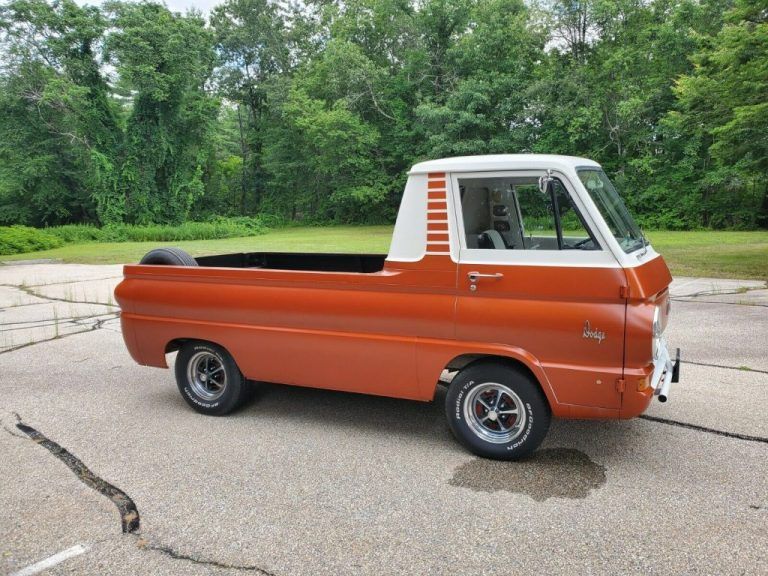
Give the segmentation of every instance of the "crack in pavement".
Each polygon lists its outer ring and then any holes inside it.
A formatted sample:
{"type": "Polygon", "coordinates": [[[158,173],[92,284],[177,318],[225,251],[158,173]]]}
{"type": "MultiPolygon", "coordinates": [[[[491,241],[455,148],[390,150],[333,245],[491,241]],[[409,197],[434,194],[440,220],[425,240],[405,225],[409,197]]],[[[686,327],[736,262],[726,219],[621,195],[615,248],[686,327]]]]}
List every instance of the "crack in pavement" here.
{"type": "MultiPolygon", "coordinates": [[[[1,286],[14,288],[30,296],[49,301],[49,303],[60,302],[75,304],[81,304],[107,306],[115,308],[119,308],[119,305],[115,303],[110,303],[79,300],[73,300],[39,294],[32,289],[33,287],[8,284],[2,284],[1,286]]],[[[44,302],[35,304],[46,304],[44,302]]],[[[46,285],[38,285],[41,286],[48,286],[46,285]]]]}
{"type": "MultiPolygon", "coordinates": [[[[120,512],[122,532],[137,537],[137,545],[139,549],[159,553],[173,559],[216,568],[252,572],[266,576],[277,576],[274,572],[269,571],[256,565],[246,565],[230,564],[214,560],[198,558],[194,556],[182,553],[167,545],[152,543],[140,533],[140,518],[138,510],[132,499],[124,492],[94,473],[79,459],[70,452],[31,426],[23,422],[19,414],[14,413],[16,420],[16,428],[25,434],[27,438],[44,447],[67,466],[77,477],[83,483],[107,497],[114,503],[120,512]]],[[[695,430],[737,439],[768,444],[768,438],[759,437],[713,429],[688,423],[640,414],[639,418],[651,421],[695,430]]],[[[26,439],[10,430],[3,423],[3,428],[10,434],[19,438],[26,439]]]]}
{"type": "Polygon", "coordinates": [[[23,344],[0,350],[0,355],[12,352],[35,345],[62,339],[72,336],[98,330],[104,328],[104,324],[113,320],[119,317],[119,313],[116,312],[110,315],[106,318],[100,318],[101,315],[90,317],[98,319],[89,328],[87,324],[79,323],[78,324],[86,329],[65,334],[58,335],[53,337],[23,344]]]}
{"type": "Polygon", "coordinates": [[[218,568],[242,571],[249,571],[266,576],[276,576],[276,574],[255,565],[247,565],[229,564],[212,560],[205,560],[181,553],[168,546],[148,543],[148,541],[141,539],[138,544],[139,548],[145,550],[159,552],[173,559],[177,560],[188,561],[196,564],[210,566],[218,568]]]}
{"type": "Polygon", "coordinates": [[[105,312],[100,314],[66,317],[62,317],[51,319],[23,321],[19,322],[0,323],[0,327],[5,331],[25,330],[29,329],[40,328],[65,324],[75,324],[82,325],[83,321],[104,316],[117,317],[116,312],[105,312]]]}
{"type": "Polygon", "coordinates": [[[768,438],[764,437],[747,435],[745,434],[731,432],[710,428],[698,425],[669,419],[652,416],[645,414],[640,414],[638,418],[659,423],[686,428],[698,431],[722,436],[737,439],[748,441],[768,444],[768,438]]]}
{"type": "MultiPolygon", "coordinates": [[[[51,319],[33,321],[8,323],[3,325],[4,331],[27,330],[38,328],[46,328],[64,326],[83,327],[83,330],[79,330],[65,334],[57,334],[52,337],[13,346],[0,350],[0,355],[31,346],[64,338],[70,336],[100,329],[108,322],[119,316],[119,311],[115,312],[105,312],[88,316],[72,317],[50,320],[51,319]],[[11,329],[7,326],[17,326],[11,329]]],[[[117,304],[97,302],[74,300],[43,295],[36,293],[31,286],[8,284],[0,284],[0,286],[13,288],[32,297],[44,300],[44,302],[31,303],[28,305],[35,305],[54,304],[58,302],[73,304],[100,306],[108,308],[119,308],[117,304]]],[[[42,284],[36,286],[48,286],[53,284],[42,284]]],[[[69,282],[62,282],[63,285],[69,282]]]]}
{"type": "Polygon", "coordinates": [[[768,283],[763,283],[763,285],[761,286],[741,287],[734,290],[725,290],[721,291],[716,289],[710,290],[705,290],[691,294],[673,294],[671,298],[696,298],[700,296],[732,295],[737,295],[746,293],[752,291],[756,291],[768,289],[768,283]]]}
{"type": "Polygon", "coordinates": [[[16,414],[17,421],[16,428],[28,436],[31,440],[45,448],[66,465],[76,476],[81,482],[110,499],[116,506],[120,514],[122,531],[128,533],[137,531],[140,526],[140,520],[139,513],[133,500],[124,492],[92,472],[82,461],[57,443],[51,440],[34,428],[24,423],[18,414],[16,414]]]}
{"type": "Polygon", "coordinates": [[[683,299],[688,297],[681,297],[677,298],[671,298],[672,301],[684,303],[713,304],[719,304],[740,306],[759,307],[768,307],[768,304],[764,304],[748,302],[737,302],[717,301],[713,301],[693,299],[683,299]]]}
{"type": "MultiPolygon", "coordinates": [[[[63,281],[46,283],[25,285],[30,288],[36,287],[53,286],[65,284],[75,284],[85,282],[89,282],[109,280],[116,279],[122,279],[122,274],[118,274],[107,277],[95,278],[90,278],[78,280],[67,280],[63,281]]],[[[18,287],[20,285],[2,283],[0,286],[14,287],[18,287]]]]}
{"type": "Polygon", "coordinates": [[[201,565],[224,569],[253,572],[266,576],[277,576],[274,572],[269,571],[256,565],[247,565],[231,564],[215,560],[205,559],[182,553],[167,545],[151,542],[140,533],[140,516],[134,501],[123,491],[94,473],[78,458],[59,444],[50,439],[36,429],[23,422],[19,414],[14,412],[13,414],[16,419],[15,427],[26,435],[22,436],[10,429],[3,423],[3,429],[13,436],[23,439],[29,439],[45,448],[66,465],[75,475],[84,484],[110,499],[115,504],[120,514],[122,533],[138,537],[137,546],[142,550],[157,552],[176,560],[186,561],[201,565]]]}
{"type": "Polygon", "coordinates": [[[723,304],[741,306],[768,307],[768,304],[754,303],[745,301],[741,302],[711,301],[698,299],[699,297],[729,295],[740,295],[755,291],[759,291],[768,289],[768,283],[765,283],[761,286],[740,287],[734,290],[705,290],[689,294],[671,294],[670,299],[675,302],[690,303],[723,304]]]}
{"type": "Polygon", "coordinates": [[[745,366],[738,367],[736,366],[731,366],[708,363],[699,362],[687,360],[681,360],[681,363],[707,367],[713,367],[722,369],[735,370],[740,372],[753,373],[757,373],[768,374],[768,370],[758,369],[752,368],[745,366]]]}
{"type": "Polygon", "coordinates": [[[44,301],[42,302],[32,302],[24,303],[9,305],[4,305],[1,311],[5,311],[9,309],[13,309],[22,307],[33,306],[39,306],[48,305],[52,303],[44,301]]]}

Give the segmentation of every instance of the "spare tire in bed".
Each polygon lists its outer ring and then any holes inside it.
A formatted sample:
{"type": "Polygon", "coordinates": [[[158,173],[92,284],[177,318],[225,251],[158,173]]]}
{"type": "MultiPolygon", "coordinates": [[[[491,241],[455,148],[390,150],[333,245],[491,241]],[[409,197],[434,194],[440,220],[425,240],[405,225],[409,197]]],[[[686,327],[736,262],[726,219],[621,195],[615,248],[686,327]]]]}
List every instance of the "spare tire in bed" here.
{"type": "Polygon", "coordinates": [[[188,266],[198,266],[197,261],[184,251],[178,248],[168,247],[154,249],[149,252],[141,259],[140,264],[157,265],[188,266]]]}

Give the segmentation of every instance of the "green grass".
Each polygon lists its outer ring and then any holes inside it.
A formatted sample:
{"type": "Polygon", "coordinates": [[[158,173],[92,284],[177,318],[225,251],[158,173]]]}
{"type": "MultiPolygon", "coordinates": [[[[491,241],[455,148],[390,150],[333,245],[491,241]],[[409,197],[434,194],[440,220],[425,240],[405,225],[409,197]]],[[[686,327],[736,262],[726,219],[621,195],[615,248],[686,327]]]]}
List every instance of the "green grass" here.
{"type": "Polygon", "coordinates": [[[264,235],[226,239],[167,242],[134,242],[73,244],[50,250],[0,257],[0,261],[24,260],[39,258],[61,259],[65,262],[106,264],[138,262],[144,254],[153,248],[161,246],[178,246],[194,256],[214,254],[261,251],[316,252],[387,253],[391,238],[392,226],[377,226],[292,227],[272,230],[264,235]]]}
{"type": "MultiPolygon", "coordinates": [[[[392,226],[336,226],[332,227],[294,227],[273,230],[264,235],[249,237],[212,240],[181,241],[172,243],[140,242],[73,244],[50,250],[0,257],[6,261],[41,258],[61,259],[66,262],[89,263],[136,263],[151,248],[168,244],[180,247],[195,256],[220,253],[259,251],[328,252],[383,253],[388,251],[392,230],[392,226]]],[[[679,232],[656,231],[647,233],[655,249],[663,254],[674,275],[768,280],[768,232],[713,232],[709,231],[679,232]]]]}
{"type": "Polygon", "coordinates": [[[654,231],[646,233],[654,248],[663,255],[674,276],[690,276],[768,280],[768,232],[695,231],[689,232],[663,231],[654,231]]]}

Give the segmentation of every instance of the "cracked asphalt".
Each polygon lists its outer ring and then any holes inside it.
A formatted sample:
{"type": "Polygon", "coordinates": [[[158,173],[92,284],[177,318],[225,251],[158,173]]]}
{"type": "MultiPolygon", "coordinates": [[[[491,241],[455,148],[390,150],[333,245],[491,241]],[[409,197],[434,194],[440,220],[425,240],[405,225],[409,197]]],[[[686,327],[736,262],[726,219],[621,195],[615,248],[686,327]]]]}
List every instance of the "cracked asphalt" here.
{"type": "Polygon", "coordinates": [[[682,382],[674,386],[668,404],[653,403],[646,419],[606,422],[555,421],[540,452],[526,463],[499,463],[477,459],[454,442],[444,420],[441,398],[431,404],[263,384],[254,402],[229,418],[207,418],[190,411],[177,392],[172,372],[136,366],[124,349],[112,291],[121,274],[121,266],[30,264],[0,266],[0,573],[9,574],[77,545],[86,551],[49,568],[45,574],[267,574],[271,575],[420,574],[767,574],[768,568],[768,290],[763,282],[678,278],[673,285],[673,312],[666,339],[683,350],[682,382]],[[123,529],[118,491],[131,500],[140,513],[140,528],[128,534],[123,529]]]}

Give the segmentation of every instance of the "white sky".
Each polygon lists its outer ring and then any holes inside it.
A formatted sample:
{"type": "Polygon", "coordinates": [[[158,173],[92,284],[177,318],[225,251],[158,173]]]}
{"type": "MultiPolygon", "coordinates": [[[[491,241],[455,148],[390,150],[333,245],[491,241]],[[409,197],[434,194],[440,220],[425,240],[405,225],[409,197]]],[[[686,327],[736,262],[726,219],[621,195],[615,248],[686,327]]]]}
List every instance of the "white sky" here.
{"type": "MultiPolygon", "coordinates": [[[[191,8],[195,8],[202,12],[206,16],[213,7],[221,3],[222,0],[166,0],[164,2],[169,9],[176,12],[185,12],[191,8]]],[[[80,5],[99,5],[103,2],[100,0],[74,0],[80,5]]]]}

